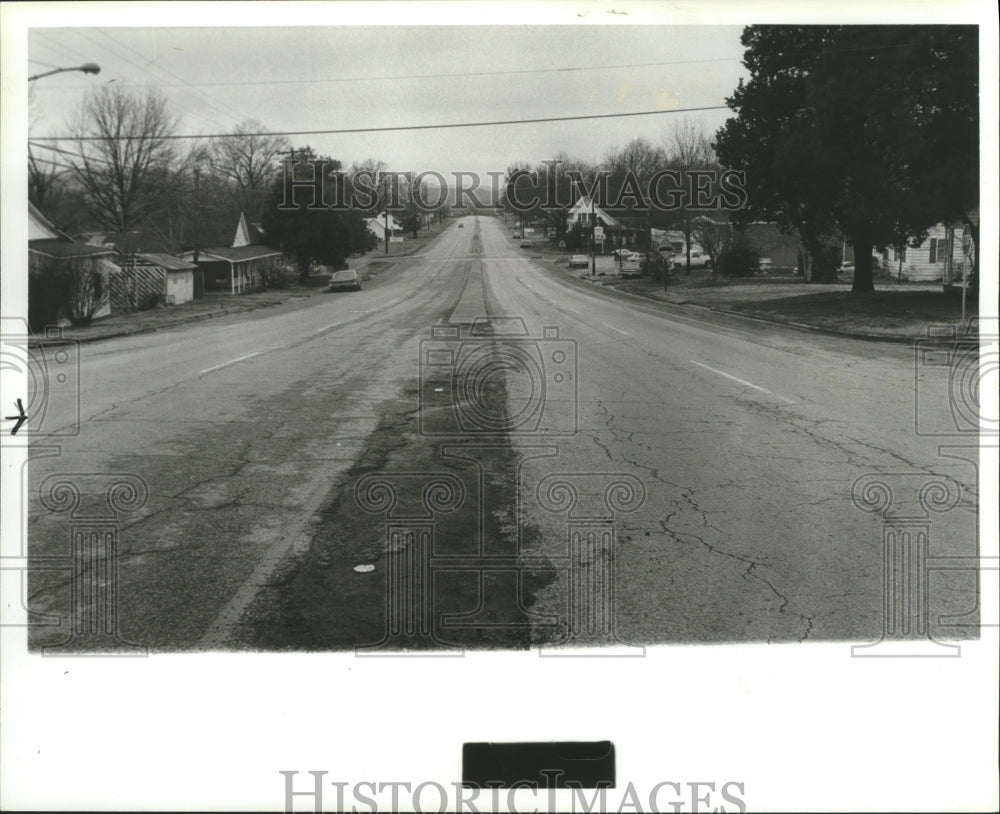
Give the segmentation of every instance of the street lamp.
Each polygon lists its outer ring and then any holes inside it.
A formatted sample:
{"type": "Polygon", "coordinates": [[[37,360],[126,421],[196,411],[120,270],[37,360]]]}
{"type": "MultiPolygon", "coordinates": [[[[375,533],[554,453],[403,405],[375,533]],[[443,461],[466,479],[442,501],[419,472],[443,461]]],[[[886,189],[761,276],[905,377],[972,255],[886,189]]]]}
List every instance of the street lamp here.
{"type": "Polygon", "coordinates": [[[80,66],[65,68],[59,68],[29,77],[27,81],[32,81],[59,73],[66,72],[72,72],[77,71],[90,74],[99,74],[101,70],[100,66],[95,63],[86,63],[80,66]]]}

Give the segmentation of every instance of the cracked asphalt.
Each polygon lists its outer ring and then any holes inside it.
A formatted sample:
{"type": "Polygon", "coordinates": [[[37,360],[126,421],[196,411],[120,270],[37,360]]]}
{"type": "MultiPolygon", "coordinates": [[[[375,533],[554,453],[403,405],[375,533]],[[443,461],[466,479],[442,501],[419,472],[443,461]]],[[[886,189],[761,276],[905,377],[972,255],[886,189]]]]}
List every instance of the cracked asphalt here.
{"type": "MultiPolygon", "coordinates": [[[[115,472],[139,476],[149,487],[146,505],[119,516],[117,623],[121,638],[160,651],[219,649],[345,649],[377,640],[391,613],[385,578],[401,553],[388,543],[386,516],[362,512],[353,494],[360,479],[369,474],[448,473],[465,485],[464,504],[435,518],[434,578],[424,592],[433,636],[412,646],[632,645],[662,643],[877,641],[882,633],[882,516],[857,507],[851,489],[860,477],[875,474],[893,484],[896,515],[928,518],[910,484],[949,477],[962,489],[957,506],[932,516],[930,555],[962,558],[976,555],[977,484],[975,438],[955,433],[946,371],[917,364],[911,347],[825,336],[609,295],[544,263],[523,258],[498,219],[466,217],[415,257],[403,259],[357,292],[314,297],[269,309],[82,346],[81,430],[47,458],[37,445],[28,480],[30,557],[67,558],[69,517],[41,506],[37,491],[46,477],[63,472],[85,484],[78,515],[106,513],[105,491],[115,472]],[[486,333],[440,345],[458,348],[451,368],[421,377],[422,348],[435,324],[465,325],[476,312],[493,316],[486,333]],[[460,426],[451,405],[458,403],[463,417],[502,427],[490,435],[460,426]],[[475,572],[468,558],[477,554],[495,561],[475,572]],[[936,436],[914,431],[918,408],[922,425],[941,429],[936,436]]],[[[977,635],[975,573],[954,570],[932,576],[928,589],[932,632],[945,640],[977,635]]],[[[33,648],[65,639],[72,600],[70,571],[58,568],[29,574],[27,607],[63,621],[29,631],[33,648]]],[[[49,426],[72,426],[73,405],[64,399],[46,417],[49,426]]]]}

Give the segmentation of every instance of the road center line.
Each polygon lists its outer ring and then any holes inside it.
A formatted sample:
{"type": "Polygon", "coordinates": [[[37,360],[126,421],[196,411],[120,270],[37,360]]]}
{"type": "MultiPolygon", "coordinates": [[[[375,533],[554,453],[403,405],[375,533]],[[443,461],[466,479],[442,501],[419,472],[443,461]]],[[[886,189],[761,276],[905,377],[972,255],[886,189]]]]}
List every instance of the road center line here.
{"type": "Polygon", "coordinates": [[[330,324],[311,333],[310,336],[315,336],[324,332],[330,329],[338,326],[342,324],[341,322],[336,322],[330,324]]]}
{"type": "Polygon", "coordinates": [[[624,335],[628,336],[632,336],[631,334],[623,330],[617,328],[611,325],[606,326],[617,332],[624,335]]]}
{"type": "Polygon", "coordinates": [[[201,375],[218,370],[225,367],[232,365],[244,360],[260,355],[261,352],[255,352],[250,354],[246,355],[200,371],[199,375],[201,375]]]}
{"type": "Polygon", "coordinates": [[[741,384],[756,390],[773,396],[787,403],[792,404],[796,403],[794,400],[775,394],[771,391],[755,384],[704,364],[694,360],[689,360],[691,363],[741,384]]]}

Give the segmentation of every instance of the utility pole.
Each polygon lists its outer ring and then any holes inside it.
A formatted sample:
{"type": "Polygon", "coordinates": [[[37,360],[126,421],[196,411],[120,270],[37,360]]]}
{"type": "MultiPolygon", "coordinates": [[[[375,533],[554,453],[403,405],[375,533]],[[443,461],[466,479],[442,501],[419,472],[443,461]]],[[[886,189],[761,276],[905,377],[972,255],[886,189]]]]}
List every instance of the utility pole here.
{"type": "Polygon", "coordinates": [[[596,276],[596,265],[594,237],[596,226],[595,203],[593,197],[591,197],[591,219],[590,242],[591,264],[591,276],[596,276]]]}
{"type": "Polygon", "coordinates": [[[386,183],[386,188],[383,193],[384,197],[383,203],[385,208],[384,209],[384,247],[385,255],[388,255],[389,251],[389,238],[388,215],[388,176],[386,176],[384,180],[386,183]]]}

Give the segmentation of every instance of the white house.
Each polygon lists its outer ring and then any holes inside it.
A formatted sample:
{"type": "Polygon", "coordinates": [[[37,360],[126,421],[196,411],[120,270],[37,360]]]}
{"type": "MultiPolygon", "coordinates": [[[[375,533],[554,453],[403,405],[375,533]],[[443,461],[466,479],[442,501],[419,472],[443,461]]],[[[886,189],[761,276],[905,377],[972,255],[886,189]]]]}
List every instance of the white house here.
{"type": "MultiPolygon", "coordinates": [[[[928,237],[917,247],[907,246],[901,250],[891,249],[877,259],[892,278],[917,282],[960,281],[964,270],[969,273],[972,267],[970,259],[965,256],[962,245],[962,226],[949,226],[939,222],[928,229],[928,237]]],[[[845,241],[843,254],[845,261],[854,261],[854,254],[851,245],[845,241]]]]}
{"type": "Polygon", "coordinates": [[[381,242],[385,241],[387,234],[390,239],[395,235],[400,235],[403,231],[401,225],[390,215],[383,214],[370,218],[366,218],[366,228],[372,234],[381,242]]]}
{"type": "Polygon", "coordinates": [[[581,196],[568,211],[566,224],[567,230],[572,230],[578,223],[582,229],[588,229],[593,225],[614,229],[620,226],[619,222],[601,208],[595,205],[590,196],[581,196]]]}

